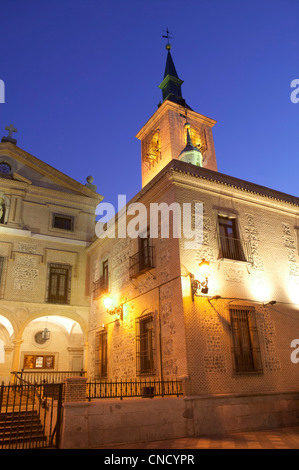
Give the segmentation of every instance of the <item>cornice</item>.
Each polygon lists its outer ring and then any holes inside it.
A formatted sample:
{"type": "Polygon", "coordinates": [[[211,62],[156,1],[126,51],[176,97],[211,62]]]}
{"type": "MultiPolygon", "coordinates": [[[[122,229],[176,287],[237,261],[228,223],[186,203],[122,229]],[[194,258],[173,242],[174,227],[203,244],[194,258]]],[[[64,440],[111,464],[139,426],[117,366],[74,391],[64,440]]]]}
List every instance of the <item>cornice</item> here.
{"type": "Polygon", "coordinates": [[[6,155],[12,158],[16,158],[18,159],[27,166],[38,172],[51,179],[58,184],[65,187],[71,191],[76,192],[90,198],[95,199],[99,201],[103,199],[101,195],[88,188],[77,181],[66,175],[50,165],[46,163],[17,146],[11,143],[7,142],[0,142],[0,155],[6,155]]]}
{"type": "MultiPolygon", "coordinates": [[[[185,107],[168,100],[165,100],[162,104],[149,119],[139,131],[136,136],[140,141],[146,133],[148,129],[152,127],[154,122],[159,120],[168,110],[172,110],[176,113],[185,113],[185,107]]],[[[188,117],[201,122],[209,127],[213,127],[217,122],[217,121],[213,119],[196,112],[188,109],[188,117]]]]}
{"type": "Polygon", "coordinates": [[[190,175],[191,177],[200,178],[204,180],[212,181],[222,185],[267,198],[272,200],[276,200],[296,206],[299,206],[299,197],[294,196],[269,188],[234,177],[228,175],[204,168],[195,166],[178,160],[173,160],[167,165],[166,165],[162,171],[169,172],[175,172],[183,174],[190,175]]]}

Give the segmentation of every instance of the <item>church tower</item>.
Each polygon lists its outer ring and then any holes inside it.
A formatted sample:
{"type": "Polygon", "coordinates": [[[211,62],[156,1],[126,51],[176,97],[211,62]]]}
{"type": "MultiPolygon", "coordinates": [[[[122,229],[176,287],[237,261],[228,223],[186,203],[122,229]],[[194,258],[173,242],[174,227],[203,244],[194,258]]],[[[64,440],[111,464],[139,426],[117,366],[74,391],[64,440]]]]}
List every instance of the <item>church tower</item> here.
{"type": "Polygon", "coordinates": [[[217,165],[212,131],[212,127],[215,125],[216,121],[193,111],[183,98],[181,88],[183,82],[178,75],[170,52],[171,47],[168,41],[166,46],[167,54],[165,70],[163,79],[159,87],[162,91],[162,103],[159,103],[157,111],[151,117],[138,133],[136,137],[141,141],[142,175],[142,188],[154,177],[173,159],[177,159],[213,170],[217,172],[217,165]]]}

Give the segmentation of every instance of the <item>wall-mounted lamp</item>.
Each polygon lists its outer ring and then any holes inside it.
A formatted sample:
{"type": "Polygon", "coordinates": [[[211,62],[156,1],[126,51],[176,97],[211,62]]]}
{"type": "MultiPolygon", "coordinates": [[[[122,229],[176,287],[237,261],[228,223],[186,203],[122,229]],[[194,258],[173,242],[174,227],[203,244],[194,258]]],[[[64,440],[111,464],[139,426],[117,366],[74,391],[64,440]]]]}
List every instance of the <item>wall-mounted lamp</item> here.
{"type": "Polygon", "coordinates": [[[193,274],[190,274],[191,285],[191,289],[192,301],[194,301],[194,296],[198,296],[202,293],[207,294],[209,289],[208,286],[208,277],[210,272],[209,268],[210,264],[210,262],[205,260],[206,259],[202,259],[202,260],[199,264],[199,273],[202,279],[201,281],[197,280],[193,274]]]}
{"type": "Polygon", "coordinates": [[[120,305],[120,306],[113,308],[115,309],[110,309],[110,308],[112,304],[112,298],[108,296],[107,295],[104,299],[104,305],[107,310],[107,313],[111,315],[119,315],[119,317],[122,321],[123,319],[123,304],[120,305]]]}
{"type": "Polygon", "coordinates": [[[275,305],[277,302],[274,300],[270,301],[266,303],[263,303],[264,308],[265,307],[269,305],[275,305]]]}
{"type": "Polygon", "coordinates": [[[50,339],[50,331],[47,327],[48,320],[48,316],[46,319],[46,325],[44,329],[41,334],[41,336],[42,340],[46,341],[50,339]]]}

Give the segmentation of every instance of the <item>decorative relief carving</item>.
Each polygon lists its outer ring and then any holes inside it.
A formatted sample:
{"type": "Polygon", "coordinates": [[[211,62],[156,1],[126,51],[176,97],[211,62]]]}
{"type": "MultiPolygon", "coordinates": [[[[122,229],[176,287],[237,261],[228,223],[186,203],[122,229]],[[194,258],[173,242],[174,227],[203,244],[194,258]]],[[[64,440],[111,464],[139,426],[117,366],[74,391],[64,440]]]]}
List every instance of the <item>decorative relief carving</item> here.
{"type": "Polygon", "coordinates": [[[166,282],[170,280],[170,278],[171,278],[169,269],[165,267],[165,268],[162,269],[160,273],[161,277],[161,282],[166,282]]]}
{"type": "Polygon", "coordinates": [[[264,271],[264,263],[262,258],[259,254],[259,240],[260,242],[259,232],[255,225],[254,218],[252,214],[246,213],[245,215],[246,219],[246,223],[245,230],[246,237],[250,244],[252,253],[253,261],[253,268],[258,271],[264,271]]]}
{"type": "Polygon", "coordinates": [[[206,373],[217,373],[221,372],[222,373],[227,371],[226,363],[226,359],[225,355],[217,354],[210,354],[204,356],[204,369],[206,373]]]}
{"type": "Polygon", "coordinates": [[[125,239],[120,239],[113,247],[113,256],[115,256],[124,251],[128,246],[130,242],[130,239],[128,238],[123,238],[125,239]]]}
{"type": "Polygon", "coordinates": [[[91,305],[90,310],[89,321],[90,329],[93,329],[97,327],[97,313],[98,311],[96,302],[92,302],[91,305]]]}
{"type": "Polygon", "coordinates": [[[159,260],[159,264],[162,266],[168,265],[168,264],[170,260],[170,251],[169,249],[165,249],[160,251],[159,260]]]}
{"type": "Polygon", "coordinates": [[[204,232],[210,232],[211,230],[211,221],[210,217],[204,217],[203,220],[203,228],[204,232]]]}
{"type": "Polygon", "coordinates": [[[134,329],[127,329],[126,334],[123,334],[122,328],[113,331],[112,342],[112,357],[111,355],[112,363],[112,377],[120,379],[124,379],[131,378],[135,376],[136,339],[134,329]]]}
{"type": "Polygon", "coordinates": [[[16,257],[15,261],[16,265],[13,269],[14,286],[14,290],[21,290],[32,291],[35,287],[35,283],[34,281],[38,278],[39,270],[35,268],[37,261],[34,256],[28,256],[20,255],[16,257]]]}
{"type": "Polygon", "coordinates": [[[152,275],[150,274],[145,274],[145,275],[139,278],[138,292],[141,293],[142,293],[146,292],[154,287],[154,279],[152,275]]]}
{"type": "Polygon", "coordinates": [[[265,370],[270,371],[280,370],[281,366],[280,361],[276,354],[276,350],[274,338],[276,333],[275,332],[275,326],[273,321],[268,310],[264,309],[259,313],[257,318],[258,322],[258,328],[260,332],[261,336],[264,340],[265,370]]]}
{"type": "Polygon", "coordinates": [[[214,262],[215,260],[214,250],[212,248],[204,246],[203,248],[199,249],[196,253],[196,258],[199,262],[203,260],[201,259],[205,259],[211,262],[214,262]]]}
{"type": "Polygon", "coordinates": [[[172,377],[177,376],[178,372],[178,368],[177,359],[175,358],[170,358],[163,361],[163,373],[164,377],[172,377]]]}
{"type": "Polygon", "coordinates": [[[221,349],[221,345],[220,336],[211,335],[206,338],[206,348],[209,353],[219,353],[221,349]]]}
{"type": "Polygon", "coordinates": [[[223,333],[223,328],[217,317],[209,310],[207,310],[202,312],[201,323],[201,329],[206,333],[211,336],[218,335],[223,333]]]}
{"type": "Polygon", "coordinates": [[[114,268],[125,262],[128,264],[129,260],[130,252],[130,247],[125,247],[124,249],[112,257],[112,268],[114,268]]]}
{"type": "Polygon", "coordinates": [[[37,260],[36,257],[24,255],[22,255],[16,257],[16,263],[18,266],[22,266],[28,268],[35,268],[37,264],[37,260]]]}
{"type": "Polygon", "coordinates": [[[241,268],[230,267],[225,269],[225,279],[228,281],[237,282],[241,283],[244,282],[244,270],[241,268]]]}
{"type": "Polygon", "coordinates": [[[35,285],[34,281],[32,280],[19,279],[15,279],[14,282],[14,290],[20,290],[31,291],[34,289],[35,285]]]}
{"type": "Polygon", "coordinates": [[[162,301],[169,298],[173,297],[173,290],[172,285],[168,284],[166,285],[161,287],[160,293],[160,297],[162,301]]]}
{"type": "Polygon", "coordinates": [[[288,250],[286,250],[287,255],[289,271],[289,275],[294,276],[299,276],[299,265],[297,262],[296,244],[296,240],[295,236],[292,235],[292,232],[289,224],[283,223],[282,224],[282,238],[284,247],[288,250]]]}
{"type": "Polygon", "coordinates": [[[200,326],[203,331],[206,338],[205,345],[206,343],[206,350],[207,354],[204,355],[204,370],[206,373],[225,372],[227,371],[226,359],[226,355],[221,353],[221,336],[223,333],[223,327],[218,318],[211,310],[205,310],[202,314],[200,326]]]}
{"type": "Polygon", "coordinates": [[[36,280],[37,279],[39,270],[20,266],[16,266],[13,271],[14,275],[15,278],[18,279],[36,280]]]}
{"type": "Polygon", "coordinates": [[[281,365],[280,361],[278,357],[273,357],[269,356],[265,361],[265,369],[269,371],[274,371],[281,370],[281,365]]]}
{"type": "Polygon", "coordinates": [[[131,250],[130,239],[121,239],[113,246],[113,255],[111,263],[112,267],[112,290],[116,292],[122,289],[129,281],[129,259],[131,250]]]}
{"type": "Polygon", "coordinates": [[[18,251],[28,253],[36,254],[38,249],[37,245],[35,244],[30,243],[26,242],[18,242],[18,251]]]}

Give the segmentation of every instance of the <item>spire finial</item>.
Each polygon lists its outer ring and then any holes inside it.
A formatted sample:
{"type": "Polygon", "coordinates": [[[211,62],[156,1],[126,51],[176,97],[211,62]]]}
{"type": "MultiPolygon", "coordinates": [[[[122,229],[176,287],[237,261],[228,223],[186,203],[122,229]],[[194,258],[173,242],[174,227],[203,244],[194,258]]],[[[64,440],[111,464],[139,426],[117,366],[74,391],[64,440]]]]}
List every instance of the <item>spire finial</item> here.
{"type": "Polygon", "coordinates": [[[162,30],[167,34],[163,35],[162,36],[162,37],[167,39],[167,43],[166,46],[165,46],[168,51],[170,51],[171,47],[169,40],[173,38],[173,34],[169,32],[168,27],[166,30],[162,30]]]}

